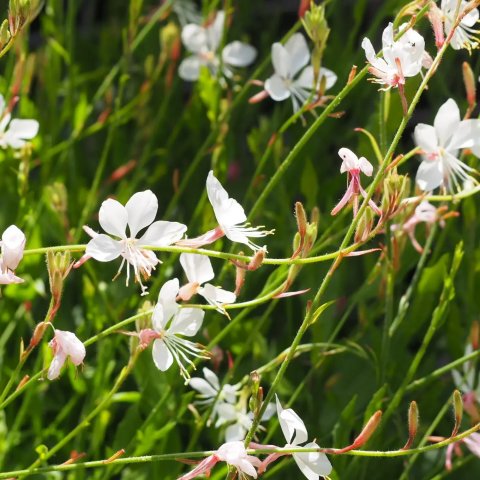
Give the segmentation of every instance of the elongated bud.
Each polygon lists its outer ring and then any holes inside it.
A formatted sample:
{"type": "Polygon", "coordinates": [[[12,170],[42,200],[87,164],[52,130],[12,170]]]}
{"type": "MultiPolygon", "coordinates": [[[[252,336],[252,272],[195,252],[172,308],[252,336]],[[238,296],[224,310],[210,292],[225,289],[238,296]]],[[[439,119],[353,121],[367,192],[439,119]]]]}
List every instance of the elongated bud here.
{"type": "Polygon", "coordinates": [[[7,45],[11,37],[9,29],[9,25],[8,20],[4,20],[0,26],[0,50],[7,45]]]}
{"type": "Polygon", "coordinates": [[[477,350],[479,347],[480,327],[480,325],[478,321],[474,321],[472,324],[470,335],[470,340],[472,347],[473,350],[477,350]]]}
{"type": "Polygon", "coordinates": [[[28,348],[25,352],[26,353],[27,352],[36,346],[41,340],[48,325],[48,323],[42,321],[35,327],[34,332],[30,341],[28,348]]]}
{"type": "Polygon", "coordinates": [[[311,1],[313,0],[300,0],[299,8],[298,10],[298,14],[299,18],[303,18],[310,7],[311,1]]]}
{"type": "Polygon", "coordinates": [[[256,416],[262,405],[263,399],[263,389],[260,385],[261,378],[257,371],[253,371],[250,375],[251,396],[249,400],[249,408],[254,414],[256,416]]]}
{"type": "Polygon", "coordinates": [[[299,232],[301,237],[304,237],[306,232],[307,226],[307,218],[305,210],[302,203],[300,202],[296,202],[295,205],[295,215],[297,223],[298,231],[299,232]]]}
{"type": "Polygon", "coordinates": [[[455,420],[455,425],[451,435],[452,438],[457,435],[460,428],[463,416],[463,402],[461,393],[456,389],[453,394],[453,404],[455,420]]]}
{"type": "Polygon", "coordinates": [[[440,49],[443,45],[445,41],[443,26],[443,13],[434,2],[430,2],[430,8],[428,14],[428,18],[432,26],[434,33],[435,38],[435,42],[437,49],[440,49]]]}
{"type": "Polygon", "coordinates": [[[476,104],[476,84],[474,75],[469,63],[465,61],[462,65],[463,80],[465,85],[466,95],[467,101],[470,109],[474,108],[476,104]]]}
{"type": "Polygon", "coordinates": [[[408,414],[408,419],[409,437],[407,442],[403,448],[403,450],[410,449],[414,441],[418,431],[419,421],[419,413],[417,404],[414,400],[410,404],[408,414]]]}
{"type": "Polygon", "coordinates": [[[246,273],[246,269],[238,266],[236,266],[235,288],[235,295],[238,297],[240,294],[245,282],[246,273]]]}
{"type": "Polygon", "coordinates": [[[382,415],[382,411],[378,410],[372,415],[365,426],[361,432],[356,438],[352,444],[348,446],[341,449],[335,450],[335,453],[339,454],[343,453],[360,448],[369,440],[377,428],[381,420],[382,415]]]}

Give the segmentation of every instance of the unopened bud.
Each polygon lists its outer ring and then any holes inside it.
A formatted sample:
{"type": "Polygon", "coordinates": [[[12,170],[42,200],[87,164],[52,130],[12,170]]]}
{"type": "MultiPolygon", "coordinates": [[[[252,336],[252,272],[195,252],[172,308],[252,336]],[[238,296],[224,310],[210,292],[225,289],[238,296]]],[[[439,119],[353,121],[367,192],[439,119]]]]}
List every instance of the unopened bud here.
{"type": "Polygon", "coordinates": [[[372,230],[375,218],[375,212],[370,209],[366,209],[363,213],[358,222],[354,238],[355,242],[365,242],[368,238],[368,237],[372,230]]]}
{"type": "Polygon", "coordinates": [[[417,404],[415,401],[411,401],[408,413],[408,421],[409,437],[407,442],[403,449],[404,450],[410,449],[418,432],[419,420],[419,413],[417,404]]]}
{"type": "Polygon", "coordinates": [[[383,183],[383,194],[381,208],[385,218],[389,218],[397,213],[403,200],[407,196],[410,189],[410,181],[407,176],[397,174],[396,171],[391,171],[385,179],[383,183]]]}
{"type": "Polygon", "coordinates": [[[48,203],[56,213],[64,214],[67,210],[68,203],[67,200],[68,196],[66,188],[64,184],[59,182],[55,182],[45,188],[44,196],[48,199],[48,203]]]}
{"type": "Polygon", "coordinates": [[[470,340],[472,347],[473,350],[477,350],[479,347],[480,329],[480,325],[478,321],[474,321],[472,324],[470,335],[470,340]]]}
{"type": "Polygon", "coordinates": [[[473,109],[476,103],[476,84],[474,75],[469,63],[465,61],[462,65],[463,80],[465,85],[466,95],[467,101],[470,108],[473,109]]]}
{"type": "Polygon", "coordinates": [[[312,0],[300,0],[299,8],[298,10],[298,14],[299,18],[303,18],[310,7],[312,0]]]}
{"type": "Polygon", "coordinates": [[[0,50],[6,45],[7,45],[11,37],[9,29],[9,25],[8,20],[4,20],[0,26],[0,50]]]}
{"type": "Polygon", "coordinates": [[[27,352],[36,346],[41,340],[48,325],[48,323],[42,321],[35,327],[34,332],[30,341],[28,348],[25,352],[27,352]]]}
{"type": "Polygon", "coordinates": [[[235,288],[235,295],[238,297],[240,294],[245,282],[246,273],[246,269],[242,267],[236,266],[235,288]]]}
{"type": "Polygon", "coordinates": [[[368,441],[373,434],[377,428],[381,420],[382,415],[382,411],[378,410],[371,416],[367,423],[364,427],[362,431],[356,438],[352,444],[336,451],[337,454],[343,453],[360,448],[368,441]]]}
{"type": "Polygon", "coordinates": [[[428,14],[428,18],[431,23],[434,33],[435,38],[435,42],[437,49],[440,49],[443,45],[445,41],[443,25],[443,13],[434,2],[430,2],[430,8],[428,14]]]}
{"type": "Polygon", "coordinates": [[[257,371],[253,371],[250,375],[250,380],[251,396],[249,400],[249,408],[256,416],[262,405],[263,399],[263,389],[260,385],[261,378],[257,371]]]}
{"type": "Polygon", "coordinates": [[[307,219],[305,210],[302,203],[300,202],[296,202],[295,205],[295,215],[297,223],[298,231],[301,237],[304,237],[306,232],[307,224],[307,219]]]}
{"type": "Polygon", "coordinates": [[[49,276],[50,288],[53,297],[57,299],[61,297],[64,281],[66,277],[72,268],[71,255],[69,251],[55,253],[51,251],[48,251],[46,256],[47,262],[47,268],[49,276]]]}
{"type": "Polygon", "coordinates": [[[451,437],[453,437],[457,435],[460,428],[461,423],[463,416],[463,402],[461,393],[456,389],[453,394],[453,406],[454,410],[455,422],[454,428],[452,432],[451,437]]]}

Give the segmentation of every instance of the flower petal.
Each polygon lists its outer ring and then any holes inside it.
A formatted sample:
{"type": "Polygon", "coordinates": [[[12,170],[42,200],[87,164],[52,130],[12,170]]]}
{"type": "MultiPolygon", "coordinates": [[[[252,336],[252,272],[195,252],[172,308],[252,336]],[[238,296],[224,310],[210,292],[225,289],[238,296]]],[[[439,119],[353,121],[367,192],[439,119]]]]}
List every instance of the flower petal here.
{"type": "Polygon", "coordinates": [[[59,376],[61,369],[66,361],[67,355],[61,350],[54,355],[47,374],[47,378],[50,380],[54,380],[55,379],[59,376]]]}
{"type": "Polygon", "coordinates": [[[15,119],[10,122],[8,130],[7,135],[11,136],[15,138],[26,139],[28,140],[31,139],[37,135],[39,129],[39,125],[38,121],[31,119],[15,119]]]}
{"type": "Polygon", "coordinates": [[[372,175],[373,171],[373,165],[364,157],[360,157],[358,160],[359,165],[360,169],[365,175],[370,177],[372,175]]]}
{"type": "Polygon", "coordinates": [[[182,41],[185,46],[190,52],[194,53],[198,53],[207,48],[207,34],[205,28],[195,24],[187,24],[182,30],[181,35],[182,41]]]}
{"type": "Polygon", "coordinates": [[[135,238],[138,232],[149,225],[154,221],[158,208],[158,200],[155,194],[149,190],[135,193],[128,201],[125,206],[125,208],[128,214],[128,223],[130,231],[130,236],[135,238]]]}
{"type": "Polygon", "coordinates": [[[245,67],[251,64],[255,59],[257,55],[257,50],[252,46],[242,42],[238,41],[234,41],[226,45],[222,52],[222,56],[223,62],[230,65],[234,67],[245,67]]]}
{"type": "MultiPolygon", "coordinates": [[[[326,476],[330,474],[332,470],[332,465],[325,454],[318,452],[310,452],[308,453],[297,453],[293,454],[294,459],[300,469],[307,479],[312,480],[318,480],[320,476],[326,476]]],[[[311,442],[304,445],[305,448],[319,448],[318,444],[311,442]]]]}
{"type": "Polygon", "coordinates": [[[161,324],[163,329],[168,322],[178,311],[180,307],[176,302],[176,298],[178,294],[179,290],[179,281],[176,277],[164,283],[159,293],[158,302],[162,307],[162,319],[161,324]]]}
{"type": "Polygon", "coordinates": [[[321,67],[320,72],[320,79],[325,76],[325,89],[327,90],[331,88],[336,82],[338,77],[337,76],[333,71],[327,68],[321,67]]]}
{"type": "Polygon", "coordinates": [[[103,234],[99,234],[94,238],[89,241],[86,247],[85,254],[97,260],[97,261],[106,262],[113,260],[121,254],[123,250],[123,246],[122,242],[113,239],[107,235],[103,234]]]}
{"type": "Polygon", "coordinates": [[[182,253],[180,256],[180,262],[190,283],[195,283],[202,284],[214,278],[214,272],[210,261],[208,257],[203,255],[182,253]]]}
{"type": "Polygon", "coordinates": [[[220,385],[219,380],[216,374],[208,368],[204,367],[203,370],[202,369],[205,378],[209,383],[216,391],[220,390],[220,385]]]}
{"type": "Polygon", "coordinates": [[[128,214],[126,208],[116,200],[112,199],[107,199],[102,204],[99,211],[99,222],[105,232],[123,239],[126,238],[126,230],[128,218],[128,214]]]}
{"type": "Polygon", "coordinates": [[[208,49],[212,52],[215,52],[218,48],[220,44],[223,35],[223,31],[225,22],[225,11],[219,10],[212,24],[206,28],[208,49]]]}
{"type": "Polygon", "coordinates": [[[276,75],[277,75],[284,79],[290,78],[290,58],[289,54],[284,46],[280,43],[276,42],[277,43],[272,44],[271,53],[273,67],[276,75]]]}
{"type": "Polygon", "coordinates": [[[212,285],[207,283],[203,288],[199,289],[198,293],[204,297],[210,305],[216,306],[234,303],[236,299],[236,295],[234,293],[212,285]]]}
{"type": "Polygon", "coordinates": [[[229,197],[228,194],[219,181],[214,175],[212,170],[210,171],[207,178],[206,184],[207,194],[210,202],[214,210],[215,215],[220,226],[229,226],[245,222],[247,217],[246,216],[243,207],[234,199],[229,197]]]}
{"type": "Polygon", "coordinates": [[[480,120],[476,119],[468,119],[460,122],[453,134],[446,148],[449,151],[453,153],[452,150],[463,148],[472,148],[480,146],[480,120]]]}
{"type": "Polygon", "coordinates": [[[238,423],[234,423],[226,428],[225,433],[225,441],[227,442],[236,441],[240,441],[244,440],[246,432],[245,428],[242,425],[238,423]]]}
{"type": "Polygon", "coordinates": [[[23,255],[26,239],[25,234],[19,228],[14,225],[11,225],[3,232],[1,240],[1,247],[3,268],[7,268],[13,271],[15,270],[23,257],[23,255]]]}
{"type": "Polygon", "coordinates": [[[200,73],[200,69],[203,63],[200,58],[196,55],[192,55],[182,60],[179,66],[178,73],[181,78],[186,81],[194,81],[198,80],[200,73]]]}
{"type": "Polygon", "coordinates": [[[267,92],[271,98],[275,101],[282,101],[290,97],[291,93],[286,84],[284,79],[280,76],[278,74],[274,74],[265,81],[264,87],[267,92]]]}
{"type": "Polygon", "coordinates": [[[181,308],[176,315],[173,320],[170,328],[168,333],[175,334],[179,334],[190,337],[195,335],[198,331],[202,325],[205,312],[201,309],[197,308],[181,308]]]}
{"type": "Polygon", "coordinates": [[[434,125],[440,146],[446,146],[453,133],[456,131],[460,123],[460,112],[456,102],[452,99],[448,99],[439,109],[434,121],[434,125]]]}
{"type": "Polygon", "coordinates": [[[310,53],[305,37],[300,33],[296,33],[290,37],[290,38],[285,44],[285,49],[289,56],[288,75],[289,73],[290,78],[294,77],[301,69],[307,65],[310,59],[310,53]]]}
{"type": "Polygon", "coordinates": [[[78,338],[74,333],[67,331],[63,331],[56,329],[55,332],[55,337],[57,344],[70,359],[75,366],[82,364],[86,354],[85,346],[78,338]]]}
{"type": "Polygon", "coordinates": [[[154,363],[157,368],[162,371],[166,371],[172,365],[173,361],[173,357],[171,353],[165,344],[163,340],[157,339],[153,343],[152,355],[154,363]]]}
{"type": "Polygon", "coordinates": [[[294,445],[298,445],[307,441],[308,437],[307,431],[304,423],[300,417],[291,409],[283,409],[277,395],[276,397],[277,415],[283,433],[288,443],[294,445]]]}
{"type": "Polygon", "coordinates": [[[205,379],[195,377],[190,379],[189,386],[198,391],[202,395],[214,399],[219,391],[214,389],[205,379]]]}
{"type": "Polygon", "coordinates": [[[414,132],[414,140],[417,146],[418,146],[423,150],[429,153],[437,152],[439,146],[439,142],[436,130],[433,126],[420,123],[416,126],[414,132]]]}
{"type": "Polygon", "coordinates": [[[145,245],[162,247],[163,246],[168,246],[180,240],[188,228],[184,225],[178,222],[160,221],[156,221],[150,225],[145,233],[138,241],[138,245],[145,245]]]}
{"type": "Polygon", "coordinates": [[[443,184],[443,178],[444,174],[443,169],[442,162],[437,160],[432,161],[424,160],[420,165],[417,172],[416,179],[417,184],[421,190],[426,191],[431,191],[443,184]]]}

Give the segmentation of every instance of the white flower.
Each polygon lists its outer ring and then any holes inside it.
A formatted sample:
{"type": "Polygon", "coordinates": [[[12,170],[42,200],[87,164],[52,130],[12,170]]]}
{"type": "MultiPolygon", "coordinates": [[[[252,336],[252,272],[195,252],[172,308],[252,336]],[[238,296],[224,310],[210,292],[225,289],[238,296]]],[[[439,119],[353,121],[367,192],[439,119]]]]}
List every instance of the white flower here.
{"type": "Polygon", "coordinates": [[[310,61],[310,52],[304,36],[300,33],[295,33],[289,39],[284,45],[277,43],[272,44],[272,62],[275,73],[265,81],[265,89],[273,100],[278,101],[282,101],[291,97],[295,113],[300,108],[311,95],[311,91],[319,89],[323,76],[325,79],[325,88],[328,89],[333,86],[337,79],[336,74],[330,70],[325,68],[320,69],[318,81],[314,86],[314,70],[312,65],[307,65],[310,61]]]}
{"type": "Polygon", "coordinates": [[[19,228],[14,225],[10,225],[3,233],[0,242],[2,255],[0,259],[0,284],[22,283],[24,279],[15,276],[14,272],[23,257],[23,255],[26,239],[25,235],[19,228]]]}
{"type": "Polygon", "coordinates": [[[85,347],[81,341],[72,332],[57,330],[56,328],[54,338],[49,343],[49,345],[52,349],[54,356],[48,371],[47,377],[50,381],[55,379],[59,376],[60,371],[69,356],[74,365],[78,366],[83,363],[86,353],[85,347]]]}
{"type": "Polygon", "coordinates": [[[221,231],[232,241],[242,243],[247,245],[254,251],[259,250],[261,247],[252,242],[248,237],[259,238],[274,232],[262,230],[263,226],[251,227],[246,222],[247,218],[243,208],[235,199],[229,197],[226,191],[215,176],[211,170],[208,175],[206,185],[208,198],[212,206],[221,231]]]}
{"type": "Polygon", "coordinates": [[[155,246],[159,247],[171,245],[182,237],[187,227],[177,222],[154,221],[158,208],[158,200],[151,190],[135,193],[124,206],[115,200],[109,199],[103,202],[99,212],[99,222],[104,231],[116,238],[103,234],[97,234],[88,227],[84,228],[89,235],[93,237],[87,245],[85,255],[102,262],[106,262],[116,259],[119,255],[123,257],[118,273],[122,270],[125,260],[127,263],[127,286],[130,278],[130,264],[133,268],[135,280],[141,285],[142,295],[147,294],[147,289],[142,283],[141,277],[147,279],[160,261],[152,251],[141,248],[145,246],[155,246]],[[138,233],[147,226],[149,227],[140,238],[136,238],[138,233]],[[125,231],[129,226],[129,234],[125,231]]]}
{"type": "Polygon", "coordinates": [[[152,317],[152,325],[157,335],[153,345],[152,355],[156,367],[162,371],[168,370],[174,361],[178,364],[182,376],[186,379],[190,376],[183,362],[195,367],[189,356],[201,358],[206,358],[204,350],[182,336],[191,337],[197,333],[203,323],[204,311],[198,308],[181,308],[175,301],[179,291],[179,282],[176,278],[166,282],[162,287],[152,317]]]}
{"type": "Polygon", "coordinates": [[[461,121],[459,109],[454,99],[448,99],[440,108],[434,120],[434,126],[423,124],[419,124],[415,127],[414,136],[415,143],[422,149],[422,161],[417,172],[416,181],[421,190],[430,191],[442,185],[450,190],[456,189],[460,190],[463,183],[467,180],[475,181],[469,174],[473,169],[458,159],[459,149],[470,148],[476,156],[480,156],[480,119],[471,119],[461,121]]]}
{"type": "Polygon", "coordinates": [[[179,478],[178,480],[191,480],[197,476],[206,474],[208,477],[211,470],[219,461],[223,461],[237,469],[238,476],[240,480],[246,479],[246,476],[257,478],[257,472],[255,468],[261,466],[261,461],[256,457],[248,455],[244,445],[242,441],[234,441],[223,444],[213,455],[206,458],[196,466],[193,470],[179,478]]]}
{"type": "MultiPolygon", "coordinates": [[[[225,438],[226,442],[240,440],[244,439],[246,434],[251,428],[254,417],[253,412],[247,410],[246,402],[243,398],[240,402],[234,405],[227,403],[220,403],[217,407],[218,420],[214,426],[219,427],[225,424],[229,424],[225,431],[225,438]]],[[[266,421],[270,419],[275,412],[275,405],[271,403],[268,404],[262,417],[261,421],[266,421]]],[[[265,428],[260,426],[261,429],[265,428]]]]}
{"type": "MultiPolygon", "coordinates": [[[[277,396],[276,400],[278,417],[282,431],[287,441],[285,448],[293,447],[297,447],[304,443],[308,440],[308,434],[304,423],[298,415],[291,409],[283,409],[277,396]]],[[[320,476],[325,476],[331,474],[332,467],[326,455],[319,452],[313,452],[309,453],[294,453],[293,458],[302,472],[308,480],[318,480],[320,476]]],[[[314,441],[302,446],[306,448],[320,448],[314,441]]]]}
{"type": "Polygon", "coordinates": [[[39,125],[36,120],[28,119],[15,119],[11,120],[11,114],[6,108],[4,97],[0,93],[0,147],[4,149],[9,147],[15,149],[20,149],[26,144],[26,140],[30,140],[38,134],[39,125]]]}
{"type": "Polygon", "coordinates": [[[204,378],[195,377],[190,380],[189,385],[200,394],[197,403],[201,405],[207,405],[215,403],[212,412],[211,418],[214,419],[218,412],[218,405],[222,403],[227,403],[232,404],[236,402],[238,391],[238,386],[227,384],[221,386],[218,377],[214,372],[207,368],[203,368],[204,378]]]}
{"type": "Polygon", "coordinates": [[[236,295],[232,292],[216,287],[209,283],[205,283],[215,278],[209,257],[203,255],[182,253],[180,256],[180,261],[189,282],[180,289],[179,296],[184,300],[189,300],[193,295],[197,293],[205,298],[207,302],[216,308],[222,313],[225,313],[221,305],[234,303],[236,299],[236,295]]]}
{"type": "MultiPolygon", "coordinates": [[[[425,43],[423,38],[419,33],[412,29],[405,32],[399,40],[394,40],[393,24],[389,23],[385,29],[382,36],[382,46],[383,58],[377,57],[371,42],[367,37],[363,39],[362,44],[367,60],[371,66],[369,69],[370,73],[377,77],[374,82],[384,85],[386,89],[393,87],[403,86],[405,83],[405,78],[415,76],[420,73],[425,57],[425,43]]],[[[399,29],[401,30],[407,26],[403,25],[399,29]]]]}
{"type": "MultiPolygon", "coordinates": [[[[464,16],[459,24],[456,28],[452,36],[450,44],[456,50],[463,48],[470,50],[478,46],[478,38],[474,35],[479,33],[479,31],[472,28],[479,20],[479,13],[478,9],[474,9],[464,16]]],[[[443,16],[445,33],[448,37],[452,29],[456,19],[455,13],[461,14],[468,5],[469,2],[462,0],[457,11],[458,4],[458,0],[442,0],[440,8],[442,12],[443,16]]]]}
{"type": "MultiPolygon", "coordinates": [[[[179,69],[179,74],[181,78],[187,81],[196,81],[199,76],[201,67],[206,66],[214,76],[220,66],[220,60],[217,52],[219,48],[222,39],[225,20],[225,13],[222,11],[218,11],[214,20],[209,26],[204,27],[191,23],[183,27],[181,37],[185,46],[192,54],[181,62],[179,69]]],[[[221,52],[223,67],[223,73],[228,77],[232,76],[232,72],[231,67],[245,67],[251,64],[255,60],[257,52],[255,48],[247,44],[237,41],[235,41],[226,45],[221,52]]]]}

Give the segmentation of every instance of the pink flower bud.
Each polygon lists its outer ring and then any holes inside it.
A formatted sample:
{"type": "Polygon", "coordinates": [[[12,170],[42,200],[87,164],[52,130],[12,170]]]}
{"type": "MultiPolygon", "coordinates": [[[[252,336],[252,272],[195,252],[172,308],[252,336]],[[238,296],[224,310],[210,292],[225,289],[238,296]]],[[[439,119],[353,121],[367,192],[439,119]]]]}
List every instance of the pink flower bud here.
{"type": "Polygon", "coordinates": [[[78,366],[83,363],[86,353],[85,347],[81,341],[71,332],[63,331],[56,329],[54,338],[50,341],[49,345],[54,353],[54,357],[48,371],[47,378],[50,380],[56,379],[59,375],[60,371],[69,356],[74,365],[78,366]]]}
{"type": "Polygon", "coordinates": [[[2,268],[4,271],[9,270],[14,271],[17,267],[23,257],[23,255],[26,239],[25,235],[19,228],[14,225],[11,225],[3,232],[1,244],[2,256],[2,268]]]}

